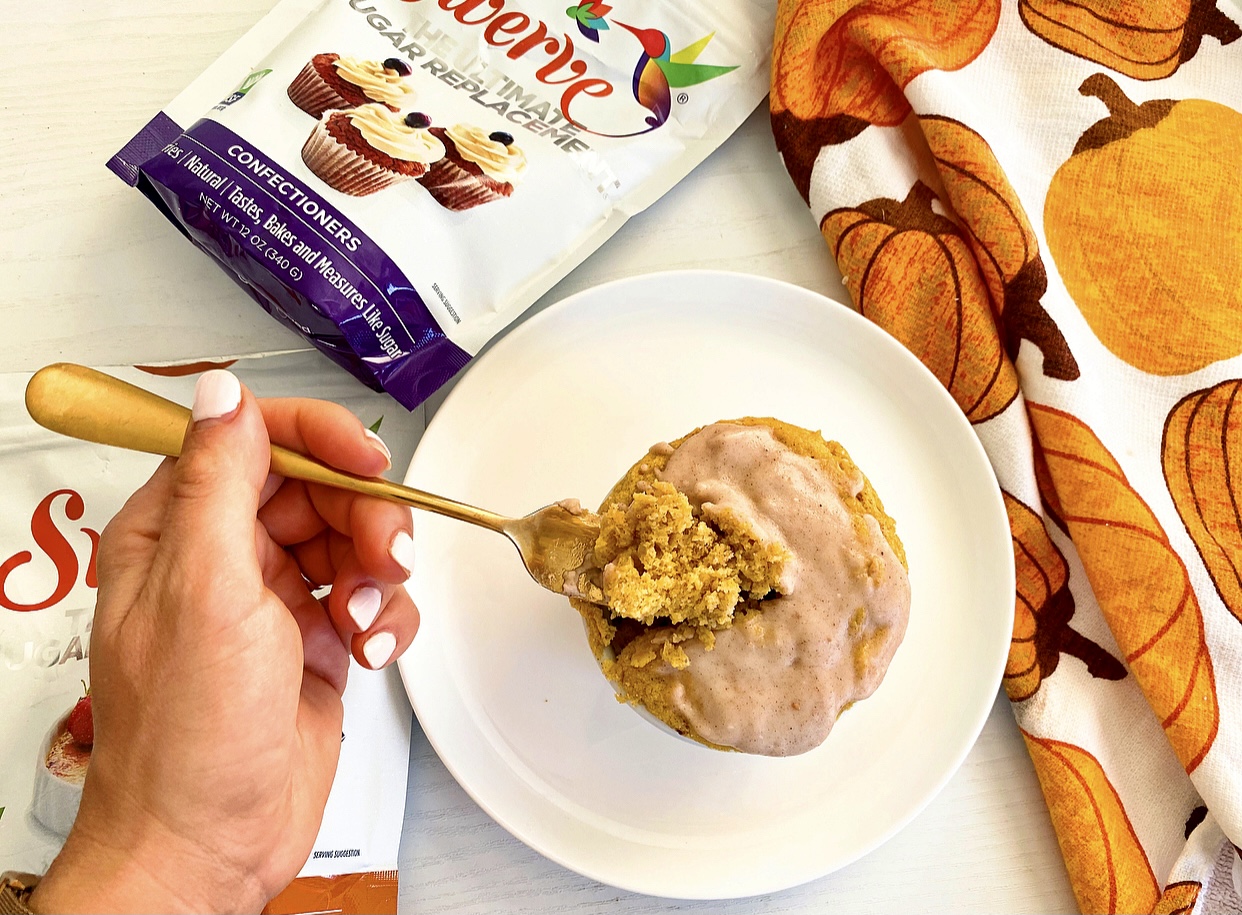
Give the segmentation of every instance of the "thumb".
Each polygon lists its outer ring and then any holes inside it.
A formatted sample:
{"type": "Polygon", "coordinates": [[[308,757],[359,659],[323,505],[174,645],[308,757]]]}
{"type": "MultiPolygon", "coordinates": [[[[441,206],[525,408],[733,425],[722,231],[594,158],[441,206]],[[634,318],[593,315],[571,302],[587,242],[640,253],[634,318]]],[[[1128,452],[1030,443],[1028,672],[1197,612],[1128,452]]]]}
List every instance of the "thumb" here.
{"type": "Polygon", "coordinates": [[[161,545],[167,544],[181,558],[199,557],[205,567],[216,567],[226,561],[235,569],[256,566],[255,528],[261,490],[268,476],[271,443],[259,408],[253,397],[230,371],[215,370],[202,374],[196,384],[191,422],[174,470],[161,545]]]}

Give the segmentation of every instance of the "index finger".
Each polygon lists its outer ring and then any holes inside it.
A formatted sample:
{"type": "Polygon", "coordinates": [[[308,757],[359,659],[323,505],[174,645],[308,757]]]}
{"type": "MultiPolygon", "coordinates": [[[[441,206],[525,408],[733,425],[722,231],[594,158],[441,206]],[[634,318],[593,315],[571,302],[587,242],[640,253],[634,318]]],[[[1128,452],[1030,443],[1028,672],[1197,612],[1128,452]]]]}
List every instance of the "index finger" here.
{"type": "Polygon", "coordinates": [[[271,442],[302,454],[311,456],[341,470],[363,476],[378,476],[391,467],[391,457],[383,441],[346,408],[332,402],[303,398],[272,398],[258,400],[271,442]]]}
{"type": "MultiPolygon", "coordinates": [[[[319,485],[287,481],[261,509],[258,516],[275,541],[285,547],[315,538],[327,526],[352,539],[360,559],[369,573],[385,581],[403,581],[408,575],[408,548],[411,514],[407,507],[319,485]]],[[[329,402],[297,398],[261,400],[270,440],[342,470],[364,476],[379,475],[390,466],[390,456],[382,441],[345,408],[329,402]]]]}

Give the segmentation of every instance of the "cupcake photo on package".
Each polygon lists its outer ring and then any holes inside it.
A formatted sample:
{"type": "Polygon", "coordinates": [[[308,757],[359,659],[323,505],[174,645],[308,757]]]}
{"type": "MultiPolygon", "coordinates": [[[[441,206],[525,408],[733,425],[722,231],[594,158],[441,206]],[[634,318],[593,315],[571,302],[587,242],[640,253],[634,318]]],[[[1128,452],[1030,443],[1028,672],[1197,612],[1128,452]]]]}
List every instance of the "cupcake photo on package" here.
{"type": "Polygon", "coordinates": [[[310,0],[278,4],[247,37],[156,116],[108,163],[113,172],[143,193],[224,268],[258,304],[368,386],[385,389],[404,407],[414,410],[631,217],[668,192],[749,116],[770,90],[771,8],[751,0],[691,0],[670,4],[631,0],[612,26],[609,4],[569,4],[530,0],[310,0]]]}
{"type": "Polygon", "coordinates": [[[379,61],[358,59],[333,53],[324,53],[313,56],[286,90],[289,98],[298,108],[318,119],[328,110],[353,108],[376,102],[396,113],[413,103],[414,91],[407,78],[414,72],[406,60],[394,57],[379,61]]]}
{"type": "Polygon", "coordinates": [[[525,173],[527,165],[526,155],[516,143],[512,134],[504,131],[489,132],[475,125],[457,124],[447,129],[432,128],[431,132],[442,144],[445,150],[444,157],[436,162],[419,181],[442,206],[450,210],[459,211],[509,197],[525,173]]]}
{"type": "Polygon", "coordinates": [[[339,192],[358,197],[369,195],[399,182],[424,175],[432,165],[444,157],[446,148],[430,129],[431,119],[421,112],[396,113],[381,103],[371,103],[349,110],[330,110],[323,115],[302,148],[302,158],[307,167],[326,184],[339,192]]]}

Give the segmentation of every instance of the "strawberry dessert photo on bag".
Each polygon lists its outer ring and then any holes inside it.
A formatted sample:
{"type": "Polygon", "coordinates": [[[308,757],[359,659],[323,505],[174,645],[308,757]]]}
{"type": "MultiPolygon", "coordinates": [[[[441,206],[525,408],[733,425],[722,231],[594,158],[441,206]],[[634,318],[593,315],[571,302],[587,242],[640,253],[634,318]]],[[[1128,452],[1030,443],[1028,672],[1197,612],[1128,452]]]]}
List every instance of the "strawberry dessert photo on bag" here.
{"type": "Polygon", "coordinates": [[[76,817],[94,740],[94,726],[90,691],[83,683],[84,694],[69,711],[51,730],[43,743],[35,781],[35,791],[30,813],[40,824],[59,837],[67,836],[76,817]]]}

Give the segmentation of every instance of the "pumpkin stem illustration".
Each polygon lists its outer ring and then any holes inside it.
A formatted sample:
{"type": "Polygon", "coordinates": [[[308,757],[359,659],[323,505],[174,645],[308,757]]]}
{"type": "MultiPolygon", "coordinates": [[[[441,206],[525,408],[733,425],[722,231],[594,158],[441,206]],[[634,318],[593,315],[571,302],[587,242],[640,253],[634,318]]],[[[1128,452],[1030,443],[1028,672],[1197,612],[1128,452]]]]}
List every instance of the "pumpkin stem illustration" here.
{"type": "Polygon", "coordinates": [[[1077,632],[1069,624],[1075,612],[1074,599],[1067,581],[1047,602],[1040,612],[1036,637],[1036,648],[1041,674],[1041,680],[1045,680],[1053,674],[1058,667],[1061,654],[1076,657],[1086,665],[1089,674],[1096,679],[1117,680],[1123,679],[1127,672],[1123,664],[1098,644],[1077,632]]]}
{"type": "Polygon", "coordinates": [[[1039,662],[1041,681],[1047,679],[1057,669],[1061,654],[1076,657],[1086,665],[1089,674],[1096,679],[1117,680],[1123,679],[1127,672],[1123,664],[1098,644],[1072,629],[1069,623],[1075,612],[1075,602],[1067,580],[1047,601],[1037,616],[1036,651],[1039,662]]]}
{"type": "Polygon", "coordinates": [[[1094,678],[1114,681],[1124,679],[1126,675],[1126,670],[1123,664],[1098,644],[1082,635],[1072,628],[1066,627],[1062,636],[1060,647],[1063,653],[1077,658],[1086,664],[1088,672],[1094,678]]]}
{"type": "Polygon", "coordinates": [[[771,118],[772,130],[783,156],[785,166],[804,201],[809,202],[809,186],[815,161],[822,147],[843,143],[858,135],[870,124],[866,121],[849,115],[839,114],[831,117],[806,120],[796,117],[790,111],[772,111],[771,118]]]}
{"type": "Polygon", "coordinates": [[[1021,340],[1026,338],[1043,353],[1043,374],[1048,377],[1067,381],[1077,379],[1080,374],[1079,367],[1062,333],[1039,301],[1047,288],[1046,270],[1040,258],[1036,257],[1023,265],[1010,281],[1005,284],[1002,320],[1007,355],[1016,362],[1021,340]]]}
{"type": "Polygon", "coordinates": [[[878,198],[859,205],[857,209],[872,218],[901,230],[918,229],[934,235],[961,234],[957,224],[947,217],[932,211],[931,202],[939,199],[933,190],[921,181],[916,181],[904,200],[898,202],[891,198],[878,198]]]}
{"type": "Polygon", "coordinates": [[[920,219],[927,213],[934,213],[931,207],[932,201],[938,199],[933,190],[921,181],[916,181],[898,209],[899,222],[914,222],[920,219]]]}
{"type": "Polygon", "coordinates": [[[1100,98],[1109,110],[1109,116],[1093,125],[1083,133],[1073,150],[1074,155],[1093,149],[1101,148],[1113,142],[1127,138],[1140,129],[1154,127],[1169,113],[1177,101],[1167,99],[1153,100],[1137,105],[1129,99],[1115,81],[1103,73],[1097,73],[1087,78],[1078,89],[1081,95],[1100,98]]]}
{"type": "Polygon", "coordinates": [[[1048,598],[1036,614],[1035,648],[1040,670],[1041,682],[1047,679],[1056,671],[1067,635],[1070,631],[1069,624],[1075,612],[1075,602],[1067,582],[1063,582],[1059,589],[1048,598]]]}
{"type": "Polygon", "coordinates": [[[1129,99],[1115,81],[1104,73],[1097,73],[1087,78],[1081,85],[1079,89],[1080,94],[1090,97],[1097,97],[1103,101],[1112,116],[1120,118],[1137,115],[1139,106],[1129,99]]]}
{"type": "Polygon", "coordinates": [[[1205,819],[1207,812],[1207,808],[1203,805],[1199,805],[1192,810],[1186,821],[1184,829],[1184,838],[1188,840],[1190,835],[1199,824],[1205,819]]]}
{"type": "Polygon", "coordinates": [[[1184,30],[1182,43],[1179,52],[1179,62],[1185,62],[1196,54],[1205,35],[1209,35],[1217,39],[1222,46],[1229,44],[1242,36],[1242,27],[1216,7],[1216,0],[1193,0],[1184,30]]]}

